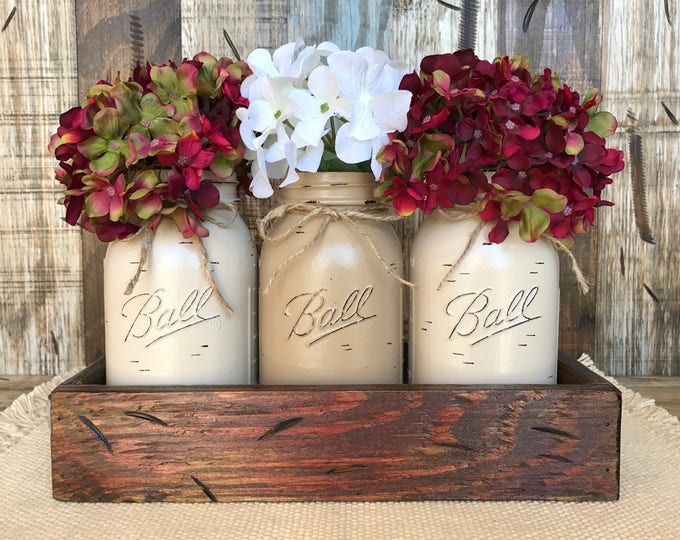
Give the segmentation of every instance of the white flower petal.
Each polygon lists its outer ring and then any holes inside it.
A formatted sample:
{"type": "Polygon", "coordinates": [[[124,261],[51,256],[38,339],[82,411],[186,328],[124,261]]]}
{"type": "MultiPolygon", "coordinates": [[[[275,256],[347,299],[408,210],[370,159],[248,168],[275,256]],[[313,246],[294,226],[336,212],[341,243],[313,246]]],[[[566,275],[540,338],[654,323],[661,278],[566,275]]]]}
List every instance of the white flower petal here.
{"type": "Polygon", "coordinates": [[[327,56],[332,53],[341,50],[335,43],[328,41],[320,43],[317,47],[317,51],[323,56],[327,56]]]}
{"type": "Polygon", "coordinates": [[[251,52],[246,59],[246,60],[256,77],[271,76],[276,76],[280,74],[274,65],[271,55],[268,50],[259,47],[251,52]]]}
{"type": "Polygon", "coordinates": [[[308,87],[312,94],[322,103],[330,104],[336,101],[340,90],[338,83],[332,70],[327,66],[319,66],[310,73],[308,80],[308,87]]]}
{"type": "Polygon", "coordinates": [[[249,104],[248,113],[247,125],[254,131],[261,133],[274,128],[276,125],[275,110],[269,102],[262,100],[257,100],[249,104]]]}
{"type": "Polygon", "coordinates": [[[372,102],[373,110],[373,116],[376,123],[383,132],[401,131],[405,129],[407,125],[407,114],[410,107],[411,99],[411,92],[404,90],[399,90],[395,91],[374,94],[372,102]]]}
{"type": "Polygon", "coordinates": [[[380,135],[382,131],[374,119],[370,95],[366,94],[363,99],[355,102],[352,112],[350,121],[347,125],[351,126],[348,135],[358,140],[364,141],[371,140],[380,135]]]}
{"type": "Polygon", "coordinates": [[[310,172],[317,172],[320,164],[324,149],[324,144],[320,144],[317,146],[308,146],[302,151],[298,153],[297,166],[298,170],[310,172]]]}
{"type": "Polygon", "coordinates": [[[330,55],[327,61],[334,74],[340,88],[342,94],[350,97],[350,99],[356,98],[364,90],[367,72],[369,67],[366,61],[362,56],[350,51],[339,51],[330,55]]]}
{"type": "Polygon", "coordinates": [[[378,162],[376,158],[379,152],[382,147],[389,143],[389,137],[385,134],[381,135],[372,141],[372,146],[371,169],[376,180],[379,180],[382,173],[383,168],[382,164],[378,162]]]}
{"type": "Polygon", "coordinates": [[[351,124],[344,124],[338,131],[336,135],[336,141],[335,148],[337,156],[346,163],[359,163],[367,160],[371,158],[371,154],[372,148],[371,141],[360,141],[350,136],[351,124]]]}
{"type": "Polygon", "coordinates": [[[302,89],[295,89],[289,94],[288,98],[295,103],[295,117],[302,119],[310,119],[315,117],[321,115],[321,102],[307,91],[302,89]]]}
{"type": "Polygon", "coordinates": [[[260,167],[259,160],[257,160],[252,163],[251,172],[253,175],[250,185],[250,189],[254,196],[258,198],[267,198],[274,194],[265,169],[260,167]]]}
{"type": "Polygon", "coordinates": [[[292,140],[296,142],[298,147],[312,145],[314,146],[320,144],[322,138],[327,132],[329,128],[327,127],[329,115],[326,114],[300,121],[296,126],[292,136],[291,135],[292,140]]]}
{"type": "Polygon", "coordinates": [[[294,59],[295,51],[299,44],[298,42],[290,42],[279,47],[273,52],[272,57],[273,66],[277,69],[277,74],[283,75],[287,75],[291,65],[294,59]]]}

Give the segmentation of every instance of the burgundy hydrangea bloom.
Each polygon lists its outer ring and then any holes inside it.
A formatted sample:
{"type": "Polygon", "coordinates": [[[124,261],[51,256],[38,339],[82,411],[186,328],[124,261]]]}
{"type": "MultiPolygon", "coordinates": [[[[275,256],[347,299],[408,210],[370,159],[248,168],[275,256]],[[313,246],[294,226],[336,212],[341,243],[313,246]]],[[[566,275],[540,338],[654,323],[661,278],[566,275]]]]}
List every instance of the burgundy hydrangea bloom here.
{"type": "Polygon", "coordinates": [[[623,152],[606,147],[605,138],[615,133],[617,122],[610,113],[597,110],[603,98],[593,89],[583,99],[566,85],[561,84],[549,68],[533,74],[525,57],[504,57],[491,62],[479,59],[471,49],[430,56],[422,60],[419,73],[408,74],[402,80],[400,88],[411,91],[412,98],[406,130],[391,136],[390,141],[380,152],[379,159],[385,164],[379,189],[382,202],[392,205],[403,216],[419,209],[429,215],[434,209],[473,204],[481,218],[494,224],[489,236],[491,242],[502,242],[508,234],[507,222],[520,221],[520,236],[527,241],[534,241],[544,233],[570,244],[574,235],[586,231],[593,222],[595,208],[612,204],[601,199],[602,190],[611,182],[611,175],[623,169],[623,152]]]}
{"type": "Polygon", "coordinates": [[[213,56],[204,52],[177,64],[137,64],[127,81],[100,81],[90,88],[83,106],[73,108],[60,115],[58,131],[50,139],[49,149],[59,162],[56,172],[57,179],[64,187],[64,197],[59,201],[66,206],[66,222],[72,225],[80,224],[106,242],[127,237],[146,225],[153,229],[164,215],[172,218],[185,237],[208,235],[201,223],[204,210],[219,204],[219,192],[212,182],[201,175],[208,169],[218,178],[228,178],[241,164],[245,149],[240,137],[235,110],[249,103],[240,93],[241,82],[251,73],[247,64],[213,56]]]}

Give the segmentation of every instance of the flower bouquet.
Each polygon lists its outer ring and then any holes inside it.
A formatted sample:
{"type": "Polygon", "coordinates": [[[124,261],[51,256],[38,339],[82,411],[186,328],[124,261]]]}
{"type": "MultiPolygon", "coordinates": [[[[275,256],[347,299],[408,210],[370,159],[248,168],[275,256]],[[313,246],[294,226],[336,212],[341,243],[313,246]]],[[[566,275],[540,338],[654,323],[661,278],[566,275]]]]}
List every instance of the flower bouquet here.
{"type": "Polygon", "coordinates": [[[428,56],[422,60],[420,74],[412,73],[404,77],[400,87],[413,93],[406,130],[390,135],[390,143],[379,153],[379,160],[387,166],[382,175],[380,189],[383,200],[405,216],[418,208],[428,215],[435,209],[473,204],[482,220],[494,223],[488,237],[491,242],[502,242],[508,234],[508,222],[518,221],[521,238],[530,243],[545,233],[569,245],[575,234],[586,232],[594,220],[594,208],[613,204],[601,197],[613,174],[623,169],[622,151],[606,147],[605,138],[615,133],[617,121],[609,112],[597,110],[603,97],[593,88],[583,97],[563,83],[547,68],[538,73],[530,73],[528,58],[521,56],[499,58],[492,62],[480,59],[468,48],[451,54],[428,56]]]}
{"type": "Polygon", "coordinates": [[[155,228],[163,215],[172,218],[185,237],[208,235],[201,223],[204,210],[219,204],[219,193],[211,180],[202,178],[203,170],[210,170],[218,180],[229,177],[242,159],[245,149],[240,138],[236,110],[249,104],[240,92],[241,81],[251,73],[246,64],[202,52],[176,65],[137,64],[128,80],[100,81],[89,89],[84,103],[60,115],[58,132],[51,137],[49,149],[59,162],[55,175],[65,188],[62,204],[66,206],[66,221],[72,225],[79,224],[105,242],[128,237],[144,226],[155,228]]]}
{"type": "Polygon", "coordinates": [[[372,171],[377,179],[382,168],[376,160],[377,151],[388,141],[387,133],[406,128],[406,116],[411,96],[410,92],[397,88],[406,70],[405,64],[389,60],[384,52],[365,47],[352,51],[340,50],[334,43],[324,42],[317,46],[306,46],[301,40],[281,46],[272,54],[264,49],[253,50],[246,60],[254,73],[244,81],[241,91],[251,105],[236,112],[241,124],[241,135],[253,162],[250,188],[255,197],[269,197],[273,192],[269,178],[283,179],[279,187],[284,187],[298,180],[298,171],[315,172],[333,171],[346,172],[372,171]]]}

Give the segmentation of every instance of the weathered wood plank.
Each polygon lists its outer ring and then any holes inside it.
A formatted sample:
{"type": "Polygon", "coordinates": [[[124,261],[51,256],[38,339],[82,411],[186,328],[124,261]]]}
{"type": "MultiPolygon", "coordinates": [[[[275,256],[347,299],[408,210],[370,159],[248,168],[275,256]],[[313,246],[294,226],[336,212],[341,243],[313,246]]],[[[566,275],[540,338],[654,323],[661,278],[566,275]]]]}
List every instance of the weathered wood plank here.
{"type": "MultiPolygon", "coordinates": [[[[572,88],[584,94],[590,87],[600,87],[601,62],[600,55],[590,53],[599,49],[600,8],[597,2],[586,3],[568,0],[561,2],[538,2],[530,19],[526,19],[528,2],[499,2],[498,49],[496,55],[522,53],[531,57],[531,68],[537,71],[547,66],[572,88]],[[524,32],[525,21],[529,24],[524,32]]],[[[593,354],[596,339],[595,312],[600,291],[597,287],[598,267],[597,255],[598,245],[598,235],[591,230],[588,235],[577,238],[573,252],[585,274],[593,286],[588,296],[579,294],[577,282],[566,257],[561,257],[560,279],[561,299],[559,348],[574,357],[584,353],[593,354]]],[[[594,360],[604,362],[597,354],[594,360]]],[[[601,214],[611,211],[605,208],[601,214]]]]}
{"type": "Polygon", "coordinates": [[[609,373],[620,375],[680,375],[680,331],[680,282],[676,279],[680,272],[680,252],[677,247],[680,205],[678,174],[680,163],[677,150],[680,143],[680,130],[663,109],[662,102],[672,111],[680,114],[680,66],[672,51],[680,50],[679,13],[674,13],[674,27],[667,23],[662,2],[652,3],[636,0],[626,3],[625,9],[618,1],[603,1],[602,21],[608,21],[602,44],[603,90],[608,99],[608,107],[622,122],[623,130],[613,143],[628,150],[628,140],[634,134],[640,136],[645,184],[637,193],[633,190],[634,156],[626,151],[627,169],[617,177],[611,188],[611,196],[616,205],[611,211],[603,212],[599,228],[598,261],[601,270],[598,279],[598,298],[596,324],[598,335],[595,352],[601,366],[609,373]],[[635,207],[644,204],[645,197],[649,224],[636,223],[635,207]],[[650,228],[655,244],[643,241],[639,233],[646,225],[650,228]],[[626,119],[629,108],[635,114],[636,122],[626,119]]]}
{"type": "Polygon", "coordinates": [[[7,407],[18,397],[22,394],[29,392],[35,387],[51,379],[52,375],[0,375],[0,412],[7,407]]]}
{"type": "MultiPolygon", "coordinates": [[[[181,61],[181,45],[180,0],[146,0],[142,1],[76,0],[75,5],[77,28],[78,78],[79,96],[84,96],[88,88],[98,80],[120,71],[123,78],[127,76],[135,58],[141,58],[156,62],[181,61]],[[141,28],[141,36],[134,30],[141,28]]],[[[82,258],[87,271],[83,273],[83,285],[85,329],[84,333],[86,361],[92,361],[104,353],[103,268],[102,263],[106,247],[93,234],[83,233],[82,246],[82,258]]]]}
{"type": "MultiPolygon", "coordinates": [[[[225,2],[217,0],[203,0],[195,1],[183,0],[182,5],[182,56],[190,57],[200,51],[205,50],[216,56],[225,56],[235,59],[222,33],[226,30],[243,59],[255,48],[262,47],[272,50],[289,41],[287,19],[289,10],[285,0],[276,0],[265,2],[254,0],[247,0],[238,3],[230,2],[231,6],[225,6],[225,2]]],[[[277,204],[271,199],[259,200],[242,195],[239,205],[239,210],[259,246],[262,242],[257,233],[257,221],[277,204]]]]}
{"type": "MultiPolygon", "coordinates": [[[[63,208],[56,204],[59,194],[53,171],[55,163],[46,150],[50,135],[55,131],[59,114],[71,106],[76,97],[75,27],[72,1],[60,0],[50,3],[29,0],[17,4],[15,14],[0,36],[0,156],[3,166],[0,170],[0,286],[2,301],[0,305],[0,373],[47,374],[65,370],[82,362],[82,329],[80,233],[62,222],[63,208]]],[[[4,21],[14,4],[6,4],[1,16],[4,21]]]]}
{"type": "Polygon", "coordinates": [[[620,392],[597,376],[592,381],[527,388],[504,386],[478,388],[466,386],[389,385],[356,387],[284,387],[125,388],[64,384],[51,395],[53,490],[56,499],[76,501],[184,501],[193,502],[260,501],[499,500],[553,499],[558,500],[610,500],[618,498],[620,392]]]}

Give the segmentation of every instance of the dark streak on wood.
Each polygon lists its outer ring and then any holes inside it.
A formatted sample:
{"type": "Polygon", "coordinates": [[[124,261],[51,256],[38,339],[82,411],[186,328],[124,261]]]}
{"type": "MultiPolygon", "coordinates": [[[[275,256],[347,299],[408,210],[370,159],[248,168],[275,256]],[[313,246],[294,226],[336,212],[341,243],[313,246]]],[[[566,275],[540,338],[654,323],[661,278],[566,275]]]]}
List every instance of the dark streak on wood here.
{"type": "Polygon", "coordinates": [[[53,331],[51,329],[50,331],[50,336],[53,348],[56,356],[59,357],[60,352],[59,345],[58,341],[53,331]]]}
{"type": "Polygon", "coordinates": [[[678,121],[676,117],[673,113],[663,101],[661,101],[661,103],[662,107],[670,120],[674,125],[678,125],[678,121]]]}
{"type": "Polygon", "coordinates": [[[271,437],[276,434],[282,431],[291,428],[299,423],[304,419],[301,417],[295,417],[283,421],[278,423],[267,431],[257,439],[260,440],[264,440],[271,437]]]}
{"type": "Polygon", "coordinates": [[[670,4],[670,0],[664,0],[664,8],[665,16],[667,21],[670,26],[673,26],[671,14],[670,4]]]}
{"type": "Polygon", "coordinates": [[[145,55],[144,38],[144,32],[142,23],[140,17],[135,13],[129,13],[130,39],[130,47],[132,52],[131,61],[131,70],[136,66],[137,62],[141,63],[144,62],[145,55]]]}
{"type": "Polygon", "coordinates": [[[476,47],[477,27],[477,18],[479,7],[478,0],[462,0],[462,5],[460,26],[459,35],[459,49],[473,49],[476,47]]]}
{"type": "Polygon", "coordinates": [[[239,52],[232,39],[228,33],[226,29],[223,29],[223,36],[225,39],[235,57],[235,59],[239,61],[241,60],[241,56],[239,52]]]}
{"type": "Polygon", "coordinates": [[[0,31],[0,32],[4,32],[9,25],[15,15],[17,10],[16,5],[11,11],[4,23],[0,31]]]}
{"type": "Polygon", "coordinates": [[[436,0],[439,4],[447,8],[457,11],[461,11],[461,7],[460,6],[456,6],[442,0],[436,0]]]}
{"type": "Polygon", "coordinates": [[[527,10],[523,19],[522,29],[525,34],[528,31],[531,19],[532,19],[537,3],[538,5],[538,0],[533,0],[529,6],[527,10]]]}
{"type": "Polygon", "coordinates": [[[530,429],[537,431],[546,433],[562,437],[571,439],[578,440],[579,438],[568,432],[554,428],[550,427],[533,427],[530,429]]]}
{"type": "Polygon", "coordinates": [[[138,411],[124,411],[123,415],[136,418],[148,421],[152,423],[160,425],[168,428],[168,424],[164,421],[150,414],[138,411]]]}
{"type": "Polygon", "coordinates": [[[626,269],[625,266],[625,262],[624,251],[622,247],[620,249],[619,264],[620,262],[620,270],[623,277],[625,277],[625,273],[626,269]]]}
{"type": "Polygon", "coordinates": [[[106,437],[96,425],[84,415],[80,415],[78,418],[96,437],[108,451],[109,453],[113,453],[112,446],[106,437]]]}
{"type": "Polygon", "coordinates": [[[361,470],[367,470],[368,466],[361,464],[350,464],[352,465],[341,466],[328,470],[326,474],[339,474],[351,472],[361,470]]]}
{"type": "Polygon", "coordinates": [[[639,236],[644,241],[650,244],[656,244],[651,228],[647,200],[647,184],[645,172],[642,137],[635,132],[637,125],[637,118],[633,111],[629,109],[627,115],[629,120],[632,124],[628,131],[629,153],[630,157],[629,162],[631,172],[633,203],[634,217],[639,236]]]}
{"type": "Polygon", "coordinates": [[[212,492],[208,486],[207,486],[201,481],[197,478],[195,476],[191,475],[192,480],[196,483],[196,485],[200,487],[205,494],[211,501],[217,504],[218,500],[212,492]]]}
{"type": "Polygon", "coordinates": [[[645,291],[646,291],[656,304],[657,304],[661,303],[658,297],[646,283],[643,283],[643,287],[645,291]]]}
{"type": "Polygon", "coordinates": [[[566,463],[573,464],[573,461],[563,456],[558,456],[560,455],[541,453],[543,454],[538,454],[538,457],[542,457],[548,459],[554,460],[566,463]]]}

